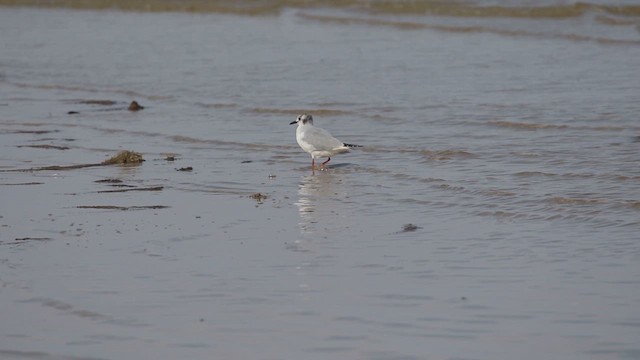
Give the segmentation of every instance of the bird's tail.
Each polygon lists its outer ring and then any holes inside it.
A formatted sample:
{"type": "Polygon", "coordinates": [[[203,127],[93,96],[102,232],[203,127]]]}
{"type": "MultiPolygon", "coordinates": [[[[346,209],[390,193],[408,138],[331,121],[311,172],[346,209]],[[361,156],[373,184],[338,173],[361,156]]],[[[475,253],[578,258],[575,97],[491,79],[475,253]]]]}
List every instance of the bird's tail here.
{"type": "Polygon", "coordinates": [[[344,143],[343,145],[346,147],[350,148],[354,148],[363,147],[362,145],[350,144],[344,143]]]}

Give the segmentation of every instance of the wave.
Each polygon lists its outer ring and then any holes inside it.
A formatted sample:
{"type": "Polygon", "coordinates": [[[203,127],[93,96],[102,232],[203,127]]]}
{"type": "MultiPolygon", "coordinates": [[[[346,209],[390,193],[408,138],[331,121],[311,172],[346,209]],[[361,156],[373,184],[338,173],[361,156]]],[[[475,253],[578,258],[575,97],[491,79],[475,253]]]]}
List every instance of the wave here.
{"type": "Polygon", "coordinates": [[[352,115],[356,113],[352,111],[339,110],[333,109],[289,109],[267,108],[251,108],[247,110],[252,113],[260,114],[277,115],[284,115],[297,116],[304,113],[308,113],[317,116],[333,116],[352,115]]]}
{"type": "Polygon", "coordinates": [[[500,121],[489,121],[487,124],[500,127],[512,128],[526,130],[552,129],[565,129],[569,127],[565,125],[542,124],[520,122],[500,121]]]}
{"type": "Polygon", "coordinates": [[[566,130],[570,129],[574,130],[597,131],[623,131],[628,129],[622,126],[573,126],[565,125],[545,124],[521,122],[505,121],[488,121],[487,124],[491,126],[516,129],[519,130],[566,130]]]}
{"type": "Polygon", "coordinates": [[[114,9],[128,11],[155,12],[228,13],[253,16],[276,14],[288,8],[299,9],[340,9],[365,12],[370,14],[403,15],[420,15],[458,17],[502,17],[525,18],[569,18],[578,17],[590,12],[619,16],[640,16],[640,5],[609,5],[581,2],[570,4],[556,4],[536,6],[524,5],[483,5],[478,3],[457,1],[425,0],[400,1],[395,0],[319,0],[311,2],[307,0],[272,0],[268,1],[252,0],[186,0],[180,1],[168,0],[1,0],[0,5],[14,6],[55,7],[83,9],[114,9]]]}
{"type": "Polygon", "coordinates": [[[607,45],[640,45],[640,40],[628,39],[618,39],[576,34],[547,32],[498,28],[488,26],[474,25],[451,25],[433,24],[411,21],[402,21],[343,16],[321,15],[302,13],[299,16],[308,20],[313,20],[328,23],[333,23],[343,25],[351,25],[384,26],[396,28],[402,30],[431,30],[456,33],[485,33],[505,36],[534,38],[543,39],[558,39],[575,42],[592,42],[607,45]]]}
{"type": "MultiPolygon", "coordinates": [[[[129,96],[131,97],[144,98],[150,100],[170,100],[174,98],[171,96],[155,95],[143,94],[132,90],[108,88],[98,88],[87,86],[71,85],[49,84],[37,84],[18,82],[5,81],[0,78],[0,82],[5,83],[20,88],[29,88],[47,90],[59,90],[73,92],[104,93],[109,93],[129,96]]],[[[71,102],[93,105],[108,105],[109,100],[96,100],[76,99],[72,99],[71,102]]],[[[0,0],[0,4],[3,2],[0,0]]]]}
{"type": "Polygon", "coordinates": [[[372,2],[371,7],[375,12],[403,14],[421,14],[457,17],[508,17],[531,18],[562,18],[579,17],[588,12],[600,12],[609,14],[631,16],[640,16],[640,6],[636,5],[625,5],[627,6],[593,4],[580,2],[581,3],[537,6],[502,6],[498,5],[484,6],[474,3],[431,1],[378,1],[372,2]]]}
{"type": "Polygon", "coordinates": [[[566,197],[556,196],[557,197],[552,197],[546,200],[550,203],[560,205],[583,205],[602,204],[608,202],[604,199],[584,198],[570,198],[566,197]]]}
{"type": "Polygon", "coordinates": [[[434,160],[439,161],[446,160],[450,160],[454,158],[474,158],[477,156],[470,152],[462,150],[451,149],[447,150],[421,150],[420,153],[425,156],[429,160],[434,160]]]}
{"type": "Polygon", "coordinates": [[[0,0],[0,6],[28,6],[33,7],[146,12],[173,12],[230,14],[244,16],[275,16],[289,9],[297,10],[295,15],[303,19],[330,24],[390,27],[401,30],[427,30],[456,33],[480,33],[522,38],[545,39],[557,39],[579,43],[590,42],[605,45],[640,46],[637,34],[640,30],[640,5],[609,5],[590,3],[559,4],[535,6],[525,5],[515,5],[511,2],[504,0],[496,5],[485,5],[476,3],[452,1],[448,2],[429,0],[320,0],[316,1],[300,0],[187,0],[183,1],[163,0],[0,0]],[[561,21],[583,17],[594,24],[586,32],[582,26],[568,30],[566,26],[549,26],[538,24],[537,30],[530,28],[530,22],[524,21],[518,25],[497,24],[493,19],[499,18],[549,21],[561,21]],[[605,31],[601,28],[618,27],[616,31],[605,31]]]}

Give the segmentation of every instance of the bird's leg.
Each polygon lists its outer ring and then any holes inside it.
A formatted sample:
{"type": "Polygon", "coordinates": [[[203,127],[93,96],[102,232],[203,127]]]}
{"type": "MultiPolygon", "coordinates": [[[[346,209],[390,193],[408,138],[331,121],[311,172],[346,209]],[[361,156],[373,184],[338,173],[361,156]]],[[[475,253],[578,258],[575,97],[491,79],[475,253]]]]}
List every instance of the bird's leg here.
{"type": "Polygon", "coordinates": [[[327,164],[331,159],[329,156],[328,159],[324,162],[321,164],[321,168],[324,168],[325,164],[327,164]]]}
{"type": "Polygon", "coordinates": [[[315,160],[316,159],[312,158],[312,169],[316,168],[315,167],[315,160]]]}

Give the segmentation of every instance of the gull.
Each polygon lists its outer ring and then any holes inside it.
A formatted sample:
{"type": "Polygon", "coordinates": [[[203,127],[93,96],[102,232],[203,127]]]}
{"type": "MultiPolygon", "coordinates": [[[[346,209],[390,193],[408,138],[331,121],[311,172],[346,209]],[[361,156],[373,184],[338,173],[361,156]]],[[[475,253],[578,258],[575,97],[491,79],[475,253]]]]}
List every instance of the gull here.
{"type": "Polygon", "coordinates": [[[303,114],[298,116],[297,120],[290,123],[289,125],[298,124],[296,131],[296,139],[299,145],[303,150],[311,155],[312,159],[312,170],[315,166],[315,159],[327,156],[327,160],[321,163],[321,169],[331,160],[331,156],[338,154],[349,152],[351,148],[357,147],[361,147],[360,145],[348,144],[342,142],[334,137],[328,132],[321,128],[313,126],[313,117],[309,114],[303,114]]]}

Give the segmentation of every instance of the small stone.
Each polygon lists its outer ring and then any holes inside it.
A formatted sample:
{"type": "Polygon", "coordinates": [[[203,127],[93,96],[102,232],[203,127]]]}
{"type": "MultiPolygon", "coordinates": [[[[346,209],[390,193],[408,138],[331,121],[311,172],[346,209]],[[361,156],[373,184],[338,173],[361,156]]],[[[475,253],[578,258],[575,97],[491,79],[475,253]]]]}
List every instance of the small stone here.
{"type": "Polygon", "coordinates": [[[128,110],[133,112],[138,111],[144,109],[144,107],[140,105],[137,101],[132,101],[129,106],[128,109],[128,110]]]}

